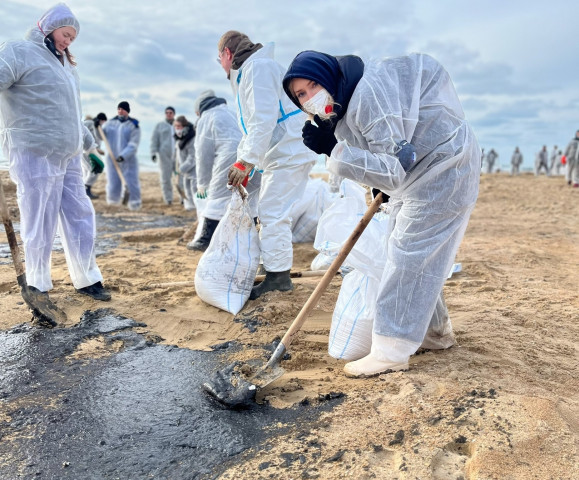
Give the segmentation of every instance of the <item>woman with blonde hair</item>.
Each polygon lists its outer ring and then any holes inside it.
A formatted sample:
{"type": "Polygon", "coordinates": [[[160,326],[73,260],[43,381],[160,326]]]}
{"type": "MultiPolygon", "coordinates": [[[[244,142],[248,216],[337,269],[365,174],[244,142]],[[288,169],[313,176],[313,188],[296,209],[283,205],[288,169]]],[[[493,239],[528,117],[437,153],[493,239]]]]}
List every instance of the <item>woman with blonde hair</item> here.
{"type": "Polygon", "coordinates": [[[92,136],[82,121],[79,82],[74,59],[68,48],[80,32],[78,20],[64,3],[60,3],[48,10],[28,33],[25,40],[9,42],[0,45],[0,140],[9,163],[9,174],[16,185],[21,224],[21,235],[24,245],[27,281],[30,287],[43,294],[52,288],[50,268],[52,246],[58,227],[72,281],[78,292],[100,300],[110,300],[110,294],[102,285],[102,276],[95,259],[95,213],[91,202],[86,193],[82,176],[81,159],[83,150],[92,150],[96,145],[92,136]]]}

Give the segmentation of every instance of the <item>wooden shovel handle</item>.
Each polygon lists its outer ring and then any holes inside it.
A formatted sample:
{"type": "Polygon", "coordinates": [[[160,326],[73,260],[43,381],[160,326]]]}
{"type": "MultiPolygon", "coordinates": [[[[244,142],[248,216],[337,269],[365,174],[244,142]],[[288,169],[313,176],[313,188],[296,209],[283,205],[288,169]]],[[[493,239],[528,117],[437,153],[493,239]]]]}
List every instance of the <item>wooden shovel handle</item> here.
{"type": "Polygon", "coordinates": [[[300,330],[307,317],[311,311],[317,304],[320,298],[343,263],[357,241],[374,215],[378,210],[382,203],[382,193],[378,193],[360,221],[342,247],[340,251],[301,310],[298,314],[281,341],[285,348],[288,348],[297,332],[300,330]]]}
{"type": "Polygon", "coordinates": [[[20,252],[13,226],[8,210],[3,187],[1,180],[0,181],[0,213],[5,229],[10,249],[13,262],[17,277],[21,277],[25,272],[23,265],[20,258],[20,252]]]}

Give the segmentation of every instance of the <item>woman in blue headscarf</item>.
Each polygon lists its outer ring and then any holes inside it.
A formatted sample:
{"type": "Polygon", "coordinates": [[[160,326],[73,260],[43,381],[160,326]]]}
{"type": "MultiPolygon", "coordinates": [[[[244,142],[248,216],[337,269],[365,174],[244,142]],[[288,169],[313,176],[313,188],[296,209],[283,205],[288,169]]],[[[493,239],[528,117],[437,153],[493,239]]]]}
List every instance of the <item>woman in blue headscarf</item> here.
{"type": "Polygon", "coordinates": [[[328,171],[382,191],[390,201],[390,231],[387,237],[387,260],[380,284],[370,352],[367,356],[344,365],[346,376],[359,377],[407,369],[409,357],[419,348],[447,348],[455,342],[442,293],[442,289],[465,231],[477,198],[480,172],[480,148],[464,114],[450,77],[443,67],[430,56],[419,54],[368,62],[354,56],[337,57],[314,51],[305,51],[296,56],[283,79],[283,87],[290,98],[311,117],[303,127],[303,142],[316,153],[329,155],[328,171]]]}
{"type": "Polygon", "coordinates": [[[29,286],[40,292],[46,292],[52,288],[50,269],[53,242],[58,227],[72,281],[78,292],[100,300],[110,300],[110,296],[101,283],[103,278],[95,260],[95,212],[83,184],[81,163],[82,151],[97,148],[92,136],[82,121],[79,85],[74,58],[68,49],[79,33],[79,22],[65,4],[61,3],[48,10],[28,33],[25,40],[0,44],[0,139],[5,155],[9,160],[10,176],[16,184],[21,223],[21,235],[24,245],[27,281],[29,286]]]}

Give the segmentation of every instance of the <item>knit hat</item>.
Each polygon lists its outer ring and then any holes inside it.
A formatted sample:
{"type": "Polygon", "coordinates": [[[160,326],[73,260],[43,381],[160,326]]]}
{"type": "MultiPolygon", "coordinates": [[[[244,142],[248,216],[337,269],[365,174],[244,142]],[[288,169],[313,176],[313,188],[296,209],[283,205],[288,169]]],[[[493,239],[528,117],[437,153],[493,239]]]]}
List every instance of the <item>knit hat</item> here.
{"type": "Polygon", "coordinates": [[[215,96],[215,92],[213,90],[209,89],[204,91],[203,91],[195,101],[194,104],[194,112],[197,113],[199,112],[201,102],[205,99],[210,97],[214,97],[215,96]]]}
{"type": "Polygon", "coordinates": [[[38,22],[38,26],[44,35],[47,36],[55,30],[62,27],[69,26],[75,29],[77,37],[80,30],[80,26],[78,21],[68,6],[63,3],[58,3],[43,14],[43,15],[38,22]]]}
{"type": "Polygon", "coordinates": [[[117,109],[118,108],[121,108],[127,112],[128,113],[130,113],[130,106],[128,102],[126,101],[121,101],[118,105],[117,109]]]}
{"type": "Polygon", "coordinates": [[[107,121],[107,117],[106,114],[101,112],[102,113],[99,113],[96,117],[96,119],[104,121],[107,121]]]}

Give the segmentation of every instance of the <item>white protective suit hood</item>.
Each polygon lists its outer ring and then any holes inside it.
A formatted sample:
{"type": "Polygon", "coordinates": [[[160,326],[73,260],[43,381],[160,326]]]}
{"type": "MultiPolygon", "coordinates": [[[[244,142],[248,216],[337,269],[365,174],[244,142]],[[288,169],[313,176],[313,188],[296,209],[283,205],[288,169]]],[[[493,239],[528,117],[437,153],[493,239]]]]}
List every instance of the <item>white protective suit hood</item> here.
{"type": "Polygon", "coordinates": [[[63,3],[58,3],[47,11],[43,15],[38,22],[38,27],[45,36],[47,36],[56,29],[67,26],[73,27],[78,37],[80,30],[80,26],[78,21],[68,6],[63,3]]]}

